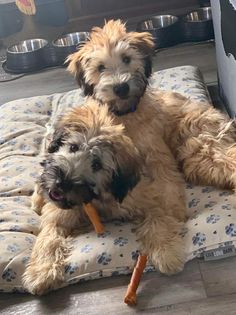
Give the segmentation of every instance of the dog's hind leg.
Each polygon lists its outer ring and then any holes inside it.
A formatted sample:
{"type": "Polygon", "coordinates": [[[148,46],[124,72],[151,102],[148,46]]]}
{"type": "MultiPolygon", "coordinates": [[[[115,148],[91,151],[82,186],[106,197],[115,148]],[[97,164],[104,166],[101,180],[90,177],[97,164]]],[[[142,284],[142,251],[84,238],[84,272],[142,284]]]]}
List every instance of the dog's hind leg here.
{"type": "Polygon", "coordinates": [[[202,140],[200,135],[200,137],[194,137],[187,140],[184,146],[180,146],[181,154],[180,160],[186,180],[196,184],[214,185],[223,188],[232,188],[236,191],[236,145],[228,146],[229,147],[222,146],[213,139],[202,140]]]}
{"type": "MultiPolygon", "coordinates": [[[[213,125],[210,116],[201,116],[198,120],[198,126],[201,125],[205,127],[188,135],[177,149],[177,159],[180,163],[186,179],[191,182],[197,184],[213,185],[224,188],[232,188],[236,192],[236,130],[234,121],[226,121],[220,124],[213,125]]],[[[193,121],[191,128],[194,130],[193,121]]]]}
{"type": "MultiPolygon", "coordinates": [[[[48,207],[46,214],[43,207],[42,222],[42,227],[40,232],[33,247],[31,256],[25,272],[23,276],[23,282],[24,286],[30,293],[38,295],[44,294],[49,290],[51,290],[59,286],[64,281],[64,274],[65,262],[70,252],[70,248],[67,237],[71,231],[64,225],[60,223],[61,218],[60,218],[62,210],[59,209],[57,214],[57,208],[53,205],[47,204],[46,207],[50,205],[51,209],[48,207]]],[[[68,210],[61,215],[67,224],[70,219],[65,217],[68,210]]]]}

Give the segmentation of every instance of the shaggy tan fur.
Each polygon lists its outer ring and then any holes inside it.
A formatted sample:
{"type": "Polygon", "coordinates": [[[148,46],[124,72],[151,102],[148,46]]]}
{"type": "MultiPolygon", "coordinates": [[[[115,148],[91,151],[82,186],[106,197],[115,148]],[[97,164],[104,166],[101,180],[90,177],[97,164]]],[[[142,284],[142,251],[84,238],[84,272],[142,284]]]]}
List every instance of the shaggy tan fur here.
{"type": "MultiPolygon", "coordinates": [[[[230,119],[223,113],[215,109],[208,103],[197,103],[177,93],[150,89],[146,82],[150,75],[150,63],[154,45],[149,33],[126,32],[125,26],[119,20],[115,21],[111,20],[102,28],[95,28],[92,32],[89,41],[77,52],[67,58],[70,63],[68,69],[77,79],[80,87],[84,89],[85,94],[102,104],[107,103],[111,111],[117,114],[116,121],[124,124],[127,133],[139,150],[146,158],[146,163],[153,177],[153,188],[158,195],[155,206],[165,219],[164,223],[166,234],[163,239],[169,239],[168,234],[170,230],[168,221],[169,217],[176,222],[182,221],[185,210],[184,184],[180,170],[187,181],[197,184],[215,185],[221,187],[236,189],[236,136],[235,121],[230,119]],[[114,86],[125,83],[129,84],[129,93],[123,97],[119,97],[114,90],[114,86]],[[133,113],[130,104],[135,104],[137,110],[133,113]],[[129,56],[129,63],[125,62],[123,56],[129,56]]],[[[161,254],[158,263],[162,272],[168,273],[180,269],[183,264],[184,257],[178,246],[170,245],[169,262],[161,254]],[[182,257],[177,260],[173,257],[182,257]]],[[[149,231],[155,235],[160,228],[154,219],[150,224],[149,231]]]]}
{"type": "MultiPolygon", "coordinates": [[[[235,129],[234,121],[230,121],[225,115],[214,109],[209,104],[195,103],[177,93],[151,90],[147,85],[147,80],[150,75],[150,62],[153,46],[150,34],[146,33],[127,33],[124,25],[119,21],[110,21],[102,28],[95,28],[91,34],[90,40],[77,52],[69,57],[70,64],[69,69],[77,78],[79,84],[90,98],[88,104],[94,99],[101,105],[108,104],[110,110],[118,114],[114,119],[116,123],[123,123],[126,135],[131,138],[138,150],[145,166],[145,175],[118,207],[121,215],[125,208],[124,216],[129,218],[138,217],[143,219],[137,226],[137,234],[141,242],[142,250],[149,255],[153,263],[164,273],[171,274],[181,270],[185,262],[184,244],[181,236],[181,232],[186,216],[185,194],[183,173],[186,180],[194,183],[236,188],[235,129]],[[126,83],[130,86],[128,95],[120,97],[115,94],[114,86],[126,83]],[[138,108],[132,114],[130,104],[138,108]]],[[[57,209],[51,204],[46,204],[43,209],[43,217],[56,223],[59,219],[60,224],[52,224],[55,234],[45,233],[45,239],[38,238],[33,253],[30,264],[25,275],[25,283],[30,292],[40,294],[53,287],[57,280],[62,280],[61,262],[66,258],[68,248],[65,244],[65,238],[72,229],[80,224],[72,209],[68,213],[72,220],[66,218],[64,210],[57,209]],[[66,234],[61,229],[61,225],[66,224],[66,234]],[[38,242],[41,255],[36,250],[38,242]],[[47,256],[43,253],[47,246],[47,256]],[[58,246],[54,246],[58,240],[58,246]]],[[[69,122],[77,121],[79,115],[74,117],[67,116],[69,122]]],[[[47,224],[43,219],[42,227],[47,224]]],[[[111,210],[110,217],[114,216],[111,210]]]]}
{"type": "MultiPolygon", "coordinates": [[[[81,133],[87,138],[98,138],[103,142],[108,140],[114,142],[116,149],[116,156],[120,167],[128,173],[130,178],[139,168],[141,172],[141,179],[133,189],[129,192],[121,203],[117,202],[107,192],[103,202],[94,200],[93,204],[98,209],[100,216],[107,220],[114,218],[124,218],[135,221],[137,225],[136,232],[141,244],[143,252],[147,253],[162,272],[169,273],[180,271],[185,261],[184,250],[181,237],[179,233],[185,218],[185,202],[182,176],[177,170],[176,166],[166,146],[162,145],[157,155],[148,141],[147,145],[150,154],[148,159],[135,148],[129,138],[125,136],[122,125],[114,124],[106,106],[99,107],[97,102],[89,101],[87,106],[70,111],[63,117],[60,127],[73,135],[75,131],[81,133]],[[166,198],[166,194],[171,194],[173,198],[166,198]],[[131,175],[130,170],[133,170],[131,175]]],[[[23,278],[25,287],[32,293],[41,295],[61,284],[63,280],[64,267],[70,250],[68,243],[68,238],[75,229],[82,233],[84,225],[89,223],[82,209],[63,210],[56,206],[45,197],[39,187],[36,187],[32,200],[32,207],[39,212],[43,204],[41,229],[34,246],[30,260],[23,278]]],[[[149,120],[151,130],[152,124],[149,120]]],[[[62,150],[59,154],[64,154],[62,150]]]]}
{"type": "MultiPolygon", "coordinates": [[[[168,147],[171,157],[176,159],[184,174],[186,179],[197,184],[213,184],[218,186],[235,188],[236,184],[235,173],[236,162],[235,157],[236,142],[235,121],[230,119],[224,114],[215,109],[208,103],[204,104],[191,101],[178,93],[153,90],[148,87],[139,100],[137,112],[116,118],[125,125],[127,132],[141,151],[148,153],[147,158],[150,159],[149,150],[161,151],[162,143],[168,147]]],[[[133,77],[137,71],[144,71],[144,58],[151,58],[152,50],[154,46],[149,33],[127,33],[125,27],[119,20],[115,21],[111,20],[102,28],[96,28],[92,31],[90,39],[79,51],[73,54],[68,58],[70,62],[68,70],[76,76],[83,76],[83,80],[79,82],[80,86],[85,89],[85,85],[92,85],[93,90],[88,94],[102,103],[108,102],[112,111],[115,103],[120,103],[122,107],[124,101],[115,96],[111,90],[115,78],[120,77],[119,82],[130,81],[121,77],[131,73],[133,77]],[[127,67],[120,61],[123,54],[131,55],[132,61],[127,67]],[[104,71],[99,76],[98,65],[103,63],[104,71]],[[97,97],[97,93],[101,93],[104,98],[97,97]],[[108,86],[107,82],[109,78],[112,83],[108,86]],[[120,49],[124,43],[128,47],[120,49]]]]}

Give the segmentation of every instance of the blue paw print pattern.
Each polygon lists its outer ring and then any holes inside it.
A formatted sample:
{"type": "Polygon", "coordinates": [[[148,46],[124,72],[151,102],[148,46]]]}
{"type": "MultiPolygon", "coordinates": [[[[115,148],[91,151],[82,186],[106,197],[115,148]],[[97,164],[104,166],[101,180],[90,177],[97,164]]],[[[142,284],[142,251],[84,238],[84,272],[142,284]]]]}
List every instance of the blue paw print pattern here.
{"type": "Polygon", "coordinates": [[[23,260],[21,260],[24,265],[27,265],[29,261],[30,257],[28,256],[26,256],[21,259],[23,260]]]}
{"type": "Polygon", "coordinates": [[[34,225],[38,225],[39,224],[38,220],[37,220],[34,218],[29,218],[27,221],[27,223],[34,225]]]}
{"type": "Polygon", "coordinates": [[[113,271],[111,275],[112,276],[117,276],[121,275],[121,272],[116,270],[117,271],[113,271]]]}
{"type": "Polygon", "coordinates": [[[76,272],[79,267],[77,263],[71,263],[66,265],[65,265],[64,269],[66,274],[72,275],[72,274],[76,272]]]}
{"type": "Polygon", "coordinates": [[[236,225],[233,223],[231,223],[225,227],[225,233],[230,236],[232,236],[230,237],[236,236],[236,225]]]}
{"type": "Polygon", "coordinates": [[[209,193],[214,191],[215,189],[215,187],[211,186],[207,186],[203,187],[201,191],[203,192],[201,193],[209,193]]]}
{"type": "Polygon", "coordinates": [[[18,166],[14,169],[18,172],[22,172],[26,169],[21,165],[19,166],[18,166]]]}
{"type": "Polygon", "coordinates": [[[154,266],[150,265],[149,265],[145,267],[144,272],[152,272],[156,270],[154,266]]]}
{"type": "Polygon", "coordinates": [[[85,245],[82,249],[81,247],[81,252],[84,253],[88,253],[92,251],[93,247],[89,244],[85,245]]]}
{"type": "Polygon", "coordinates": [[[124,224],[125,223],[121,220],[113,220],[112,223],[116,226],[123,226],[124,224]]]}
{"type": "Polygon", "coordinates": [[[21,229],[19,225],[14,225],[10,227],[9,230],[9,231],[13,232],[17,232],[21,231],[21,229]]]}
{"type": "Polygon", "coordinates": [[[8,251],[14,253],[19,251],[20,250],[20,246],[16,243],[14,243],[9,245],[8,244],[7,249],[8,251]]]}
{"type": "Polygon", "coordinates": [[[128,243],[128,239],[123,237],[118,237],[120,238],[116,238],[114,241],[114,245],[116,245],[122,247],[128,243]]]}
{"type": "Polygon", "coordinates": [[[10,282],[16,278],[16,272],[11,269],[12,268],[8,268],[3,272],[2,277],[5,281],[10,282]]]}
{"type": "Polygon", "coordinates": [[[186,189],[190,190],[194,188],[193,184],[189,183],[186,184],[186,189]]]}
{"type": "Polygon", "coordinates": [[[36,172],[32,172],[28,175],[33,178],[34,178],[34,179],[38,177],[38,173],[36,172]]]}
{"type": "Polygon", "coordinates": [[[193,245],[195,245],[202,246],[206,240],[206,235],[203,233],[199,232],[195,234],[192,238],[193,245]]]}
{"type": "Polygon", "coordinates": [[[232,205],[230,204],[224,204],[223,206],[222,204],[222,209],[225,210],[231,210],[232,209],[232,205]]]}
{"type": "Polygon", "coordinates": [[[131,270],[129,266],[125,266],[123,267],[117,267],[116,270],[111,273],[111,276],[116,276],[123,275],[127,274],[125,275],[129,274],[132,269],[131,270]]]}
{"type": "Polygon", "coordinates": [[[137,251],[132,251],[131,255],[132,259],[132,260],[136,261],[137,260],[140,253],[139,250],[135,250],[137,251]]]}
{"type": "Polygon", "coordinates": [[[204,208],[208,209],[206,208],[211,208],[216,205],[216,202],[215,201],[211,201],[207,203],[204,205],[204,208]]]}
{"type": "Polygon", "coordinates": [[[200,201],[201,200],[195,198],[193,199],[190,201],[189,200],[188,207],[191,208],[196,207],[198,205],[200,201]]]}
{"type": "Polygon", "coordinates": [[[218,221],[220,220],[220,215],[211,214],[211,215],[206,218],[206,222],[209,223],[214,224],[218,221]]]}
{"type": "Polygon", "coordinates": [[[107,265],[110,263],[112,259],[110,254],[106,253],[107,252],[102,252],[100,256],[99,254],[97,257],[97,262],[98,264],[107,265]]]}
{"type": "Polygon", "coordinates": [[[111,236],[111,232],[109,231],[105,231],[104,233],[100,234],[97,235],[98,238],[105,238],[109,236],[110,234],[111,236]]]}
{"type": "Polygon", "coordinates": [[[33,237],[27,236],[26,235],[25,239],[29,244],[33,244],[34,242],[34,241],[33,237]]]}
{"type": "Polygon", "coordinates": [[[230,191],[221,191],[223,192],[219,192],[219,196],[228,196],[232,194],[230,191]]]}
{"type": "Polygon", "coordinates": [[[31,147],[29,145],[25,144],[21,144],[20,146],[20,150],[24,152],[30,151],[31,147]]]}

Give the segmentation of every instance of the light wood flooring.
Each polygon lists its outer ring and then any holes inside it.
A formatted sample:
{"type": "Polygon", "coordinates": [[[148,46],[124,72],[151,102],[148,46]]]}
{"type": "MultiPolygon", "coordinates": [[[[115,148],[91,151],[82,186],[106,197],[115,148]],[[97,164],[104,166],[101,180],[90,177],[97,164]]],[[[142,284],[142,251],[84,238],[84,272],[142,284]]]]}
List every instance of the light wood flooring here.
{"type": "MultiPolygon", "coordinates": [[[[103,279],[75,285],[50,293],[44,297],[34,297],[29,295],[11,294],[0,294],[0,314],[11,315],[45,314],[106,315],[156,314],[171,315],[236,315],[236,257],[207,263],[196,259],[187,264],[183,272],[177,275],[168,277],[155,272],[149,273],[143,276],[139,289],[137,308],[130,308],[123,304],[123,299],[130,276],[122,276],[103,279]]],[[[215,104],[223,106],[218,96],[217,83],[217,72],[214,46],[213,42],[194,45],[184,44],[157,52],[153,68],[157,70],[187,64],[199,66],[207,83],[215,104]]],[[[17,98],[49,93],[67,91],[77,86],[72,79],[63,69],[56,69],[24,77],[13,82],[0,83],[0,104],[17,98]]]]}

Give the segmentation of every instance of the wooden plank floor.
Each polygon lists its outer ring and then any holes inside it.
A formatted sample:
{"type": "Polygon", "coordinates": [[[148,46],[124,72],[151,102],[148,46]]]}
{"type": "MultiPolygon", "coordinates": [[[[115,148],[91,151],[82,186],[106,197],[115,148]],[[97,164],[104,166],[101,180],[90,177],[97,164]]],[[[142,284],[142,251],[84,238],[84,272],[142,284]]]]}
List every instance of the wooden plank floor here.
{"type": "MultiPolygon", "coordinates": [[[[120,315],[143,314],[184,315],[219,315],[223,314],[236,315],[236,257],[213,262],[206,262],[196,259],[188,263],[182,273],[171,277],[165,276],[155,272],[144,275],[139,288],[138,304],[136,308],[130,308],[123,304],[123,299],[130,276],[124,276],[102,279],[75,285],[50,293],[44,297],[34,297],[29,295],[13,294],[0,294],[0,314],[10,315],[47,314],[105,315],[110,314],[120,315]]],[[[218,97],[217,84],[217,73],[214,46],[213,42],[194,45],[184,44],[160,51],[156,55],[154,62],[154,70],[159,70],[175,66],[186,65],[197,65],[201,70],[212,94],[214,103],[221,103],[218,97]]],[[[67,91],[76,87],[74,80],[64,69],[60,68],[27,76],[15,81],[0,83],[0,104],[18,98],[57,92],[67,91]]]]}
{"type": "Polygon", "coordinates": [[[17,314],[21,315],[32,314],[38,315],[43,314],[59,314],[96,315],[94,314],[108,315],[112,314],[119,315],[145,314],[182,315],[205,315],[236,314],[236,258],[235,257],[213,262],[204,262],[195,259],[187,264],[184,271],[177,275],[169,277],[162,275],[157,272],[152,272],[143,276],[139,289],[138,300],[138,304],[136,308],[131,308],[123,304],[123,299],[130,276],[122,276],[92,281],[86,283],[74,285],[51,293],[43,297],[34,297],[29,295],[11,294],[0,294],[0,314],[10,315],[17,314]]]}

